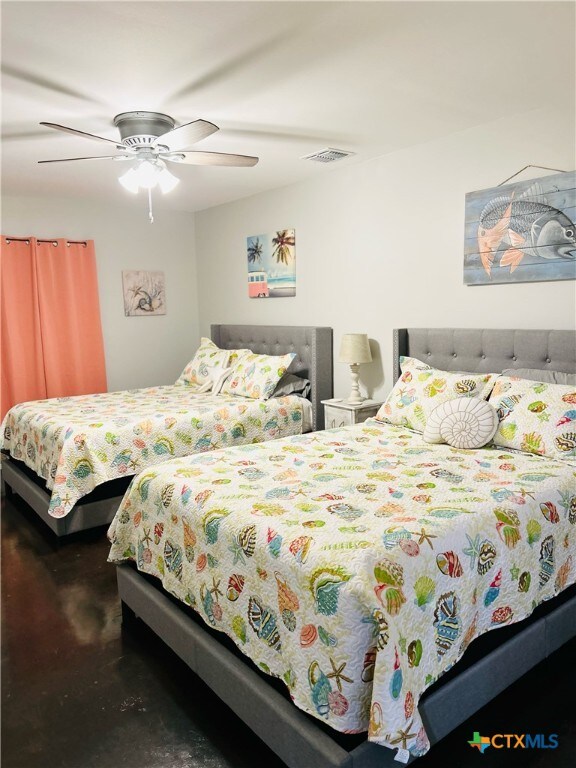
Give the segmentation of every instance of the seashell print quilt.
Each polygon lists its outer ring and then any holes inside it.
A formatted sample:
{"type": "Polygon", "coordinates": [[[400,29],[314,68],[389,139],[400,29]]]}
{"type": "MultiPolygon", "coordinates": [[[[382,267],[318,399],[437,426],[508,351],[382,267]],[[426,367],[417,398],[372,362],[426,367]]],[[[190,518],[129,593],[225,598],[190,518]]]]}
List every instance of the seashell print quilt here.
{"type": "Polygon", "coordinates": [[[110,528],[110,562],[134,561],[140,570],[158,577],[169,592],[195,609],[210,626],[226,633],[262,670],[283,680],[297,706],[341,732],[368,731],[368,739],[390,747],[403,747],[420,756],[430,747],[417,707],[422,693],[460,658],[474,637],[527,617],[539,603],[550,598],[576,580],[576,470],[563,461],[499,449],[467,450],[425,443],[422,434],[371,419],[363,424],[179,459],[148,470],[134,480],[110,528]]]}
{"type": "Polygon", "coordinates": [[[158,464],[168,458],[188,455],[224,447],[297,434],[302,431],[302,400],[294,395],[265,401],[195,392],[189,387],[172,385],[142,389],[26,402],[15,406],[6,415],[0,431],[2,446],[13,457],[22,461],[46,481],[46,485],[52,492],[48,513],[55,517],[64,517],[82,497],[104,482],[123,476],[134,475],[146,467],[158,464]]]}

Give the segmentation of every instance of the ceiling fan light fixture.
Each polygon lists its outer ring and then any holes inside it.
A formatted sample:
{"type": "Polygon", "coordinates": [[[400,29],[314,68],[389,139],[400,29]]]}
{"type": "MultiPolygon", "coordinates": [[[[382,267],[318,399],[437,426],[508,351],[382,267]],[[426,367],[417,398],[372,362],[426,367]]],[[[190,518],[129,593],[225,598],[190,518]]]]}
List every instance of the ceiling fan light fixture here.
{"type": "Polygon", "coordinates": [[[160,172],[157,177],[160,188],[163,194],[169,193],[171,191],[178,185],[180,179],[172,174],[167,168],[163,168],[160,172]]]}
{"type": "Polygon", "coordinates": [[[219,130],[218,126],[206,120],[198,119],[176,126],[175,119],[162,113],[143,111],[134,111],[117,114],[113,120],[120,133],[120,142],[115,140],[51,122],[40,122],[42,126],[114,146],[120,153],[112,156],[79,157],[37,161],[41,163],[52,163],[85,160],[111,159],[115,161],[128,161],[131,167],[117,179],[123,187],[132,194],[137,194],[142,188],[148,192],[149,220],[153,223],[152,204],[152,190],[158,186],[164,195],[178,186],[180,179],[168,171],[166,163],[181,163],[189,165],[212,166],[251,167],[259,161],[258,157],[228,153],[192,150],[191,146],[219,130]]]}
{"type": "Polygon", "coordinates": [[[130,168],[126,173],[119,177],[119,181],[122,186],[128,191],[134,194],[138,192],[140,188],[136,172],[134,168],[130,168]]]}
{"type": "Polygon", "coordinates": [[[135,171],[138,183],[141,188],[148,189],[154,188],[158,182],[159,173],[161,172],[162,168],[159,163],[147,159],[139,162],[139,163],[135,171]]]}
{"type": "Polygon", "coordinates": [[[158,185],[163,193],[165,194],[173,190],[179,182],[178,178],[168,171],[165,165],[161,160],[140,160],[136,166],[129,169],[126,173],[119,177],[119,181],[123,187],[132,193],[136,193],[141,189],[151,190],[158,185]]]}

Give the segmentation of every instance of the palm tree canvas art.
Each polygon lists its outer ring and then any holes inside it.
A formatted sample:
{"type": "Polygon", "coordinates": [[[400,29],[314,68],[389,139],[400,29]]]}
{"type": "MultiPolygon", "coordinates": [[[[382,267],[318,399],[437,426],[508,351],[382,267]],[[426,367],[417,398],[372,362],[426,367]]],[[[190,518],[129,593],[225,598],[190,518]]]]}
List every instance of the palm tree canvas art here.
{"type": "Polygon", "coordinates": [[[166,315],[165,296],[165,272],[136,270],[136,271],[122,271],[125,315],[130,316],[166,315]]]}
{"type": "Polygon", "coordinates": [[[292,297],[296,295],[295,251],[295,231],[291,229],[282,229],[270,234],[263,234],[247,237],[248,289],[249,298],[267,298],[292,297]]]}

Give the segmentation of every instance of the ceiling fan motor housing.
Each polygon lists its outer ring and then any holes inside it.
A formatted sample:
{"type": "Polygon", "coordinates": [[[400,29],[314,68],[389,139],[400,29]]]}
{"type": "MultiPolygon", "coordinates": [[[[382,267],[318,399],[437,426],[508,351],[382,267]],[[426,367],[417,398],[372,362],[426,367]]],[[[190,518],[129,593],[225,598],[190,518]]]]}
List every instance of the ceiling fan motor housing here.
{"type": "Polygon", "coordinates": [[[152,145],[158,137],[174,129],[175,125],[175,120],[169,116],[162,113],[142,111],[120,113],[114,117],[114,123],[119,129],[123,145],[130,147],[140,147],[152,145]]]}

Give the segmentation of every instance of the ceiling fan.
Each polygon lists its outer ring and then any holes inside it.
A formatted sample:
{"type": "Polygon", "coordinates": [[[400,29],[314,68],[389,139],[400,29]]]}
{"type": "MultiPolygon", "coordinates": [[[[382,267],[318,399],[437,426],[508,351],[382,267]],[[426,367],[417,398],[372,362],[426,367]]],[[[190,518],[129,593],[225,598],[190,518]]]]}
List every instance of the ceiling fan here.
{"type": "Polygon", "coordinates": [[[175,187],[180,180],[168,171],[165,162],[209,166],[251,167],[258,163],[259,157],[235,154],[192,150],[190,146],[220,130],[214,123],[199,119],[176,127],[176,121],[171,117],[162,113],[142,111],[133,111],[115,115],[114,122],[120,133],[120,140],[116,141],[55,123],[41,122],[40,125],[111,145],[120,151],[113,155],[80,157],[37,161],[42,164],[83,160],[111,159],[117,161],[134,161],[134,165],[118,181],[131,192],[138,192],[140,188],[148,189],[150,205],[150,218],[152,222],[151,201],[151,190],[158,185],[164,193],[175,187]]]}

